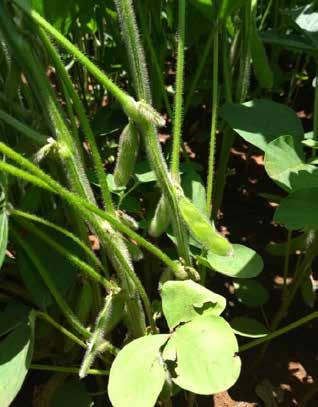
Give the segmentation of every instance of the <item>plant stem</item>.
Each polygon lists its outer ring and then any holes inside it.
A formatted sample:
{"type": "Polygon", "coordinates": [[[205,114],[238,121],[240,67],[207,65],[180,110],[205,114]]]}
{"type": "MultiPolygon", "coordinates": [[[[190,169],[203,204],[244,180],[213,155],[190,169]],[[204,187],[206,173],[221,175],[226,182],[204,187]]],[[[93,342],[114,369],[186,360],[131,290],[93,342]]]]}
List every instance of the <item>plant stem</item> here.
{"type": "Polygon", "coordinates": [[[178,35],[178,46],[177,61],[176,84],[174,115],[173,126],[173,144],[172,148],[171,171],[172,176],[175,181],[179,183],[180,173],[179,175],[180,156],[182,125],[182,118],[184,83],[184,65],[185,57],[184,53],[185,43],[185,24],[186,4],[186,0],[179,0],[179,12],[178,35]]]}
{"type": "Polygon", "coordinates": [[[190,85],[188,94],[186,98],[184,112],[185,116],[188,111],[191,103],[192,98],[198,82],[202,74],[203,69],[205,65],[209,54],[213,44],[213,42],[215,35],[215,29],[213,26],[210,33],[203,52],[202,55],[200,53],[200,60],[196,70],[192,81],[190,85]]]}
{"type": "Polygon", "coordinates": [[[75,90],[71,80],[56,50],[45,33],[43,29],[39,30],[40,37],[50,54],[60,77],[63,81],[70,96],[74,104],[74,107],[79,119],[80,123],[87,138],[90,146],[98,180],[100,185],[105,208],[114,215],[115,211],[108,186],[103,164],[95,139],[94,135],[86,115],[84,107],[78,95],[75,90]]]}
{"type": "Polygon", "coordinates": [[[287,333],[303,325],[308,323],[313,320],[318,318],[318,311],[315,311],[317,312],[312,313],[307,316],[300,319],[299,320],[292,323],[269,334],[265,337],[257,339],[241,346],[239,350],[239,353],[241,353],[260,345],[261,344],[271,341],[271,340],[287,333]]]}
{"type": "MultiPolygon", "coordinates": [[[[78,374],[80,369],[76,367],[56,366],[52,365],[32,364],[31,363],[30,369],[35,370],[53,372],[65,373],[78,374]]],[[[87,375],[109,376],[109,371],[106,370],[90,369],[87,371],[87,375]]]]}
{"type": "Polygon", "coordinates": [[[219,32],[217,28],[214,35],[213,50],[213,76],[212,81],[213,85],[212,94],[212,108],[211,131],[210,140],[209,161],[209,165],[207,183],[207,212],[209,217],[211,217],[212,209],[214,180],[215,158],[216,137],[217,131],[218,103],[218,91],[219,69],[219,32]]]}
{"type": "Polygon", "coordinates": [[[21,133],[37,144],[41,146],[45,145],[47,142],[47,137],[44,135],[34,130],[8,114],[2,110],[0,110],[0,120],[4,121],[7,124],[14,128],[21,133]]]}
{"type": "Polygon", "coordinates": [[[282,297],[284,302],[284,299],[287,295],[288,286],[287,283],[289,271],[290,251],[291,246],[291,242],[292,232],[290,231],[288,231],[287,243],[286,254],[285,253],[284,268],[283,286],[283,290],[282,297]]]}
{"type": "Polygon", "coordinates": [[[76,336],[61,325],[57,322],[50,316],[47,314],[43,312],[37,311],[35,311],[35,316],[38,317],[47,322],[63,334],[63,335],[67,337],[75,343],[82,347],[82,348],[86,349],[87,347],[86,343],[81,340],[76,336]]]}
{"type": "Polygon", "coordinates": [[[94,213],[111,224],[117,229],[131,238],[161,260],[164,263],[174,272],[177,274],[179,273],[179,266],[158,248],[139,235],[121,222],[116,218],[109,214],[101,210],[77,195],[67,190],[37,167],[3,143],[0,143],[0,151],[36,175],[36,176],[4,162],[0,162],[0,169],[12,175],[25,180],[41,188],[61,196],[73,206],[80,210],[87,216],[87,213],[93,212],[94,213]]]}

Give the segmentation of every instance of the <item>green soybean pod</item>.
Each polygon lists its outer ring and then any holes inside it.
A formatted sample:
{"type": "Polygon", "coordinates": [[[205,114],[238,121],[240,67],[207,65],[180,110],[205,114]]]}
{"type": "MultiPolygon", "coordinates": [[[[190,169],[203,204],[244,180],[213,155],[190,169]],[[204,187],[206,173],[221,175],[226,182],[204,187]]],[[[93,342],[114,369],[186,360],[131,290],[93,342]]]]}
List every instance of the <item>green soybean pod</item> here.
{"type": "Polygon", "coordinates": [[[119,323],[123,316],[124,310],[125,301],[124,296],[122,292],[118,293],[119,294],[111,293],[105,298],[105,303],[96,320],[94,329],[91,335],[86,352],[84,356],[79,374],[80,378],[84,378],[87,374],[88,371],[94,362],[99,352],[99,348],[102,344],[105,336],[110,333],[113,328],[119,323]]]}
{"type": "Polygon", "coordinates": [[[124,129],[120,136],[118,154],[117,160],[114,172],[114,181],[118,187],[122,187],[126,186],[130,178],[133,173],[139,150],[140,138],[139,134],[133,123],[129,123],[124,129]]]}
{"type": "Polygon", "coordinates": [[[252,23],[250,40],[251,48],[251,54],[253,62],[253,68],[257,79],[261,86],[266,89],[272,89],[274,80],[273,73],[270,67],[265,48],[258,34],[256,26],[255,21],[252,23]]]}
{"type": "Polygon", "coordinates": [[[222,256],[229,256],[233,254],[233,250],[232,246],[227,239],[217,232],[214,226],[205,215],[202,214],[190,200],[182,195],[178,197],[178,204],[181,215],[188,228],[190,232],[196,240],[200,242],[204,247],[213,253],[222,256]]]}
{"type": "Polygon", "coordinates": [[[169,208],[166,200],[163,195],[162,195],[159,201],[153,218],[150,224],[148,232],[150,236],[154,237],[158,237],[162,235],[168,228],[171,222],[170,217],[169,208]]]}

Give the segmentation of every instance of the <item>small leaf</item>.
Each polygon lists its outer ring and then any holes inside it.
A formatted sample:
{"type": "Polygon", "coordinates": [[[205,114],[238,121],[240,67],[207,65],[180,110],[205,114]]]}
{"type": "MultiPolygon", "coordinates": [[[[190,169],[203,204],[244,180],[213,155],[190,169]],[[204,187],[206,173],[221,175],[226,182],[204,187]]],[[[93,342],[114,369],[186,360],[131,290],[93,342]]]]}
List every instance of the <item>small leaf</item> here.
{"type": "Polygon", "coordinates": [[[13,401],[20,390],[27,374],[31,362],[33,349],[33,333],[34,317],[31,313],[29,320],[19,325],[16,329],[0,342],[0,403],[1,407],[8,407],[13,401]]]}
{"type": "Polygon", "coordinates": [[[53,395],[50,403],[50,407],[93,407],[94,405],[93,401],[86,388],[85,383],[73,380],[65,383],[57,389],[53,395]]]}
{"type": "Polygon", "coordinates": [[[237,280],[234,284],[235,294],[240,302],[245,305],[249,307],[258,307],[264,305],[269,299],[269,293],[258,281],[254,280],[237,280]]]}
{"type": "Polygon", "coordinates": [[[317,215],[318,211],[318,188],[311,188],[307,189],[304,189],[293,192],[287,197],[283,199],[280,205],[275,212],[274,218],[275,222],[282,224],[289,230],[297,230],[305,228],[318,229],[318,219],[317,215]]]}
{"type": "Polygon", "coordinates": [[[295,143],[293,137],[289,136],[282,136],[268,144],[265,154],[265,168],[269,176],[281,187],[288,191],[318,186],[318,169],[314,166],[305,163],[305,157],[300,145],[295,143]]]}
{"type": "Polygon", "coordinates": [[[204,395],[215,394],[226,390],[232,386],[239,377],[241,366],[240,358],[236,354],[238,351],[238,344],[232,329],[228,323],[222,318],[218,316],[208,315],[203,315],[184,325],[178,327],[164,350],[163,356],[165,360],[172,360],[176,362],[175,372],[176,376],[171,379],[180,387],[191,392],[204,395]]]}
{"type": "Polygon", "coordinates": [[[232,320],[230,324],[232,328],[236,334],[241,336],[253,338],[258,338],[266,336],[269,332],[268,330],[263,324],[256,320],[252,318],[246,317],[237,317],[232,320]]]}
{"type": "Polygon", "coordinates": [[[264,99],[250,101],[242,104],[225,104],[221,110],[222,116],[227,122],[243,139],[262,150],[265,151],[268,143],[283,135],[290,135],[295,139],[295,143],[302,141],[304,133],[301,122],[293,110],[284,105],[264,99]]]}
{"type": "Polygon", "coordinates": [[[154,335],[139,338],[130,343],[119,352],[111,367],[108,388],[109,397],[113,405],[117,407],[125,407],[129,406],[148,407],[154,406],[164,384],[166,375],[164,367],[161,358],[160,349],[167,341],[170,335],[154,335]]]}
{"type": "Polygon", "coordinates": [[[147,161],[143,161],[138,163],[137,164],[135,168],[135,175],[137,179],[140,183],[145,183],[154,182],[158,181],[154,171],[152,171],[148,162],[147,161]]]}
{"type": "Polygon", "coordinates": [[[164,284],[161,291],[163,312],[167,321],[169,328],[172,329],[181,323],[190,321],[202,314],[207,315],[220,315],[224,310],[226,306],[226,302],[225,298],[190,280],[186,281],[169,281],[164,284]]]}
{"type": "Polygon", "coordinates": [[[245,246],[238,244],[233,244],[233,256],[229,257],[221,256],[216,255],[210,252],[208,253],[207,258],[208,263],[213,270],[220,273],[230,277],[241,278],[252,278],[258,276],[262,271],[264,266],[262,258],[253,250],[245,246]]]}

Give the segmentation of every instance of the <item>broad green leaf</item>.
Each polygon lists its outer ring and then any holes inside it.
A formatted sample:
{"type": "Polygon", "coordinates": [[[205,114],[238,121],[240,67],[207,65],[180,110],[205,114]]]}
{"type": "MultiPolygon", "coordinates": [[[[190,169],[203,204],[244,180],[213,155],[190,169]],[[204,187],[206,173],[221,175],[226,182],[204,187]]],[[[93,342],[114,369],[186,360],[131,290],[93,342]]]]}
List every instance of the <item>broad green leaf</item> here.
{"type": "Polygon", "coordinates": [[[232,328],[236,334],[241,336],[253,338],[258,338],[262,337],[267,336],[269,332],[268,330],[263,324],[256,320],[252,318],[246,317],[237,317],[232,320],[230,324],[232,328]]]}
{"type": "Polygon", "coordinates": [[[237,280],[234,284],[235,294],[238,299],[238,301],[245,305],[249,307],[258,307],[264,305],[269,299],[269,294],[267,290],[263,286],[263,285],[256,280],[237,280]]]}
{"type": "Polygon", "coordinates": [[[280,205],[275,212],[274,218],[275,222],[282,224],[289,230],[297,230],[305,228],[318,229],[318,188],[310,188],[306,189],[303,189],[293,192],[280,203],[280,205]]]}
{"type": "Polygon", "coordinates": [[[116,357],[111,367],[108,386],[108,393],[113,406],[118,407],[136,406],[141,407],[150,407],[154,406],[164,384],[166,375],[163,364],[161,359],[160,350],[167,341],[170,335],[154,335],[152,336],[145,336],[137,339],[130,343],[121,350],[116,357]]]}
{"type": "Polygon", "coordinates": [[[265,168],[269,176],[280,186],[287,191],[301,189],[311,187],[318,187],[318,170],[315,166],[305,163],[305,158],[301,146],[295,145],[293,137],[289,136],[282,136],[269,143],[265,151],[265,168]]]}
{"type": "Polygon", "coordinates": [[[155,174],[151,169],[149,163],[145,161],[136,164],[135,171],[135,175],[137,179],[140,183],[146,183],[153,182],[157,181],[157,178],[155,174]]]}
{"type": "Polygon", "coordinates": [[[196,318],[192,321],[177,328],[163,353],[164,359],[175,361],[175,372],[176,376],[171,379],[180,387],[191,392],[204,395],[215,394],[226,390],[232,386],[239,377],[241,366],[240,358],[236,354],[238,351],[238,344],[232,329],[228,323],[222,318],[218,316],[208,315],[204,315],[196,318]]]}
{"type": "Polygon", "coordinates": [[[0,343],[0,403],[1,407],[8,407],[12,402],[21,388],[26,376],[32,359],[33,345],[34,316],[31,313],[29,320],[21,324],[4,339],[0,343]]]}
{"type": "Polygon", "coordinates": [[[7,304],[3,311],[0,312],[0,337],[8,333],[19,326],[22,322],[23,324],[28,319],[30,311],[29,307],[23,304],[18,302],[12,301],[7,304]]]}
{"type": "Polygon", "coordinates": [[[241,278],[252,278],[258,276],[262,272],[264,264],[261,256],[257,254],[254,250],[242,245],[238,244],[233,244],[233,256],[229,257],[219,256],[209,252],[207,256],[207,260],[210,267],[215,271],[230,277],[241,278]]]}
{"type": "Polygon", "coordinates": [[[207,315],[220,315],[224,310],[226,306],[226,302],[225,298],[190,280],[186,281],[169,281],[164,284],[161,291],[163,312],[167,321],[169,328],[173,329],[181,323],[190,321],[202,314],[207,315]]]}
{"type": "Polygon", "coordinates": [[[72,380],[63,384],[62,386],[58,387],[54,393],[50,402],[50,407],[92,407],[95,405],[84,383],[79,381],[72,380]]]}
{"type": "MultiPolygon", "coordinates": [[[[271,243],[266,246],[266,251],[270,254],[274,256],[285,256],[287,251],[287,242],[283,242],[285,243],[271,243]]],[[[295,238],[291,239],[290,246],[290,253],[294,253],[298,250],[300,251],[304,251],[306,247],[306,234],[301,234],[301,235],[295,238]]]]}
{"type": "Polygon", "coordinates": [[[2,266],[5,258],[8,241],[8,216],[5,209],[5,205],[4,205],[0,203],[1,207],[0,212],[0,270],[2,266]]]}
{"type": "Polygon", "coordinates": [[[268,100],[264,100],[260,99],[247,102],[243,104],[225,104],[221,110],[222,116],[226,121],[243,139],[264,151],[269,143],[278,137],[284,135],[290,135],[295,138],[295,143],[300,142],[303,138],[304,133],[301,122],[293,110],[284,105],[268,100]]]}

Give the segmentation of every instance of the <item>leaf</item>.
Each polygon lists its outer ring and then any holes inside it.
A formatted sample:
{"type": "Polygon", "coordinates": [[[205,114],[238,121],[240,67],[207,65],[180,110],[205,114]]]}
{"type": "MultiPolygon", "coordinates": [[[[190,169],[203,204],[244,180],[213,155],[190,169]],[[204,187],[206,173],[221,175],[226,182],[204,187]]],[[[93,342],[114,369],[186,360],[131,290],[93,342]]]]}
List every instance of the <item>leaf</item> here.
{"type": "Polygon", "coordinates": [[[151,170],[148,162],[144,161],[136,164],[135,171],[135,175],[137,179],[140,183],[146,183],[158,181],[155,174],[154,171],[151,170]]]}
{"type": "Polygon", "coordinates": [[[263,324],[256,320],[252,318],[246,317],[237,317],[232,320],[230,325],[236,334],[241,336],[253,338],[258,338],[262,337],[267,336],[269,332],[268,330],[263,324]]]}
{"type": "Polygon", "coordinates": [[[236,354],[238,351],[238,344],[232,329],[228,323],[222,318],[218,316],[208,315],[203,315],[184,325],[178,327],[164,350],[163,354],[164,360],[175,360],[176,364],[175,371],[176,376],[171,379],[180,387],[191,392],[204,395],[215,394],[226,390],[232,386],[239,377],[241,366],[240,358],[236,354]]]}
{"type": "Polygon", "coordinates": [[[16,328],[22,323],[24,323],[28,319],[30,311],[29,307],[19,302],[11,301],[6,306],[3,311],[0,312],[0,337],[10,332],[16,328]]]}
{"type": "Polygon", "coordinates": [[[305,228],[318,229],[318,188],[309,188],[307,189],[297,190],[281,201],[280,206],[276,209],[274,217],[275,222],[282,224],[289,230],[297,230],[305,228]]]}
{"type": "Polygon", "coordinates": [[[289,135],[295,138],[295,143],[302,141],[304,133],[301,122],[293,110],[284,105],[268,100],[259,99],[250,101],[242,104],[225,104],[221,110],[221,114],[225,121],[245,140],[255,146],[264,151],[269,143],[278,137],[284,135],[289,135]]]}
{"type": "Polygon", "coordinates": [[[256,307],[263,306],[269,299],[269,294],[267,290],[256,280],[239,280],[234,283],[235,294],[238,299],[238,301],[245,305],[249,307],[256,307]]]}
{"type": "Polygon", "coordinates": [[[313,279],[311,275],[310,276],[306,278],[306,280],[302,283],[301,287],[301,291],[302,297],[306,305],[307,305],[312,308],[314,307],[316,299],[315,287],[313,279]]]}
{"type": "Polygon", "coordinates": [[[264,42],[272,44],[277,45],[283,48],[296,51],[303,51],[311,53],[316,52],[315,48],[312,44],[307,38],[303,38],[301,35],[287,34],[282,33],[272,30],[270,31],[260,33],[260,36],[264,42]]]}
{"type": "Polygon", "coordinates": [[[311,40],[316,49],[318,48],[318,15],[317,6],[316,2],[302,6],[292,10],[288,13],[293,20],[296,25],[302,32],[304,34],[311,40]]]}
{"type": "Polygon", "coordinates": [[[318,186],[318,170],[315,166],[305,163],[305,158],[301,146],[295,145],[293,137],[289,136],[282,136],[269,143],[265,151],[265,168],[268,174],[279,186],[288,191],[318,186]]]}
{"type": "Polygon", "coordinates": [[[0,403],[1,407],[8,407],[12,402],[21,388],[27,374],[31,362],[33,349],[33,333],[34,317],[31,313],[29,320],[20,325],[4,339],[0,343],[0,403]]]}
{"type": "Polygon", "coordinates": [[[167,321],[169,328],[172,329],[181,323],[190,321],[202,314],[207,315],[220,315],[224,310],[226,306],[226,302],[225,298],[190,280],[185,281],[169,281],[164,284],[161,291],[162,303],[163,312],[167,321]]]}
{"type": "Polygon", "coordinates": [[[50,403],[50,407],[90,407],[94,406],[92,398],[89,394],[85,385],[83,382],[73,380],[63,384],[57,389],[53,395],[50,403]]]}
{"type": "Polygon", "coordinates": [[[154,406],[164,384],[166,375],[160,355],[160,349],[167,341],[170,335],[154,335],[152,336],[144,336],[133,341],[123,348],[116,357],[111,367],[108,386],[108,391],[109,397],[113,405],[117,407],[125,407],[129,406],[148,407],[154,406]]]}
{"type": "Polygon", "coordinates": [[[0,187],[0,270],[2,266],[5,258],[8,241],[8,216],[6,210],[6,201],[5,194],[3,190],[1,184],[0,187]]]}
{"type": "Polygon", "coordinates": [[[182,188],[186,197],[192,201],[192,202],[201,213],[207,215],[206,193],[203,181],[199,173],[195,171],[194,167],[189,165],[187,166],[183,166],[184,170],[184,173],[182,177],[182,188]]]}
{"type": "Polygon", "coordinates": [[[230,277],[241,278],[252,278],[258,276],[262,271],[264,266],[262,258],[253,250],[245,246],[238,244],[233,244],[233,256],[229,257],[221,256],[216,255],[210,252],[208,253],[207,258],[208,263],[211,269],[215,271],[230,277]]]}
{"type": "Polygon", "coordinates": [[[196,7],[199,12],[200,10],[201,15],[203,16],[212,22],[214,21],[213,11],[213,7],[212,6],[213,0],[190,0],[194,7],[196,7]]]}

